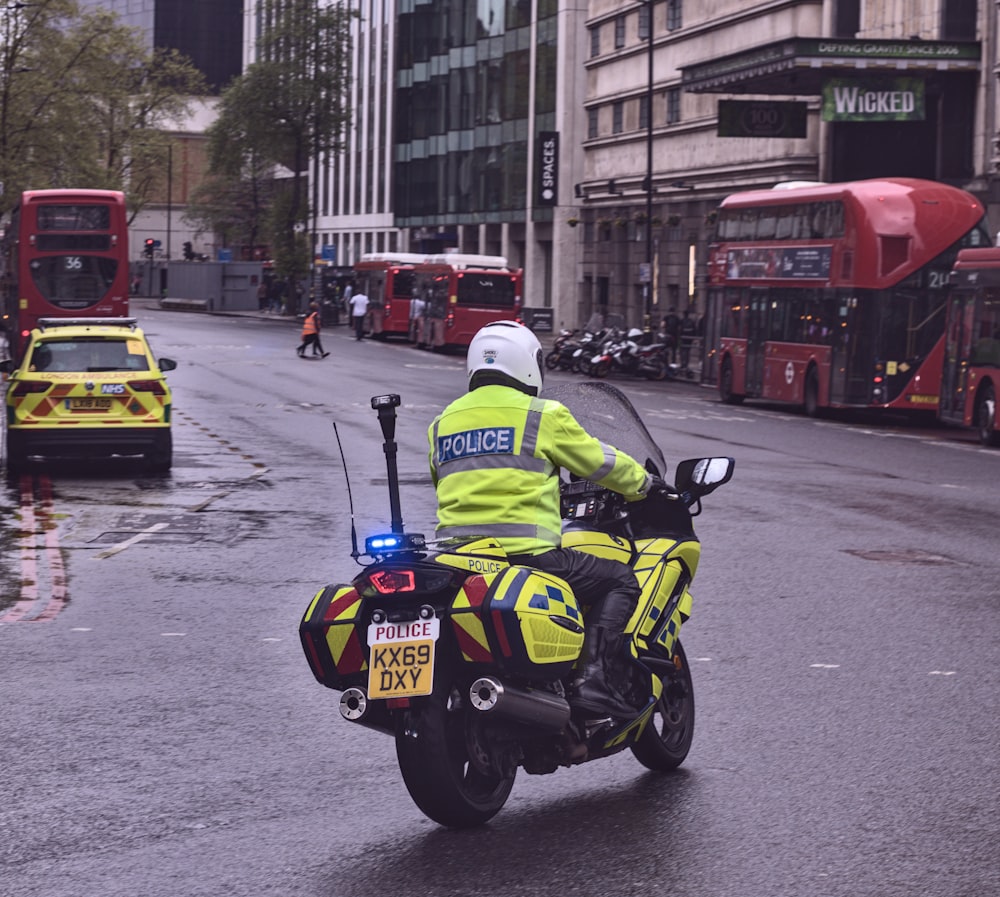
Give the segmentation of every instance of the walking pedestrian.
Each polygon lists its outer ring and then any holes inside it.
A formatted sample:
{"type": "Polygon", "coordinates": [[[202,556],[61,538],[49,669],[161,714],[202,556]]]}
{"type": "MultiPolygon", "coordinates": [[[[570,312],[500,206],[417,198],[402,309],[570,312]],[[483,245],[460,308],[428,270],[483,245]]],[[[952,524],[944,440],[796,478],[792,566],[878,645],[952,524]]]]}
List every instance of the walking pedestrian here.
{"type": "Polygon", "coordinates": [[[677,315],[675,306],[671,306],[663,320],[663,329],[670,363],[674,364],[677,360],[680,326],[680,319],[677,315]]]}
{"type": "Polygon", "coordinates": [[[276,314],[280,314],[282,309],[282,297],[284,292],[285,286],[284,282],[279,278],[275,278],[270,285],[269,294],[269,307],[270,313],[276,314]]]}
{"type": "Polygon", "coordinates": [[[360,341],[363,337],[364,333],[364,323],[369,303],[368,297],[363,292],[359,291],[351,296],[348,302],[351,312],[352,320],[355,330],[356,340],[360,341]]]}
{"type": "Polygon", "coordinates": [[[697,332],[697,325],[690,315],[690,310],[685,310],[679,326],[681,368],[686,375],[690,370],[689,364],[691,350],[693,346],[697,332]]]}
{"type": "Polygon", "coordinates": [[[302,336],[302,343],[296,350],[300,358],[304,358],[306,349],[311,345],[313,357],[326,357],[330,354],[323,350],[320,338],[321,318],[318,304],[314,301],[309,304],[309,311],[303,323],[302,336]]]}

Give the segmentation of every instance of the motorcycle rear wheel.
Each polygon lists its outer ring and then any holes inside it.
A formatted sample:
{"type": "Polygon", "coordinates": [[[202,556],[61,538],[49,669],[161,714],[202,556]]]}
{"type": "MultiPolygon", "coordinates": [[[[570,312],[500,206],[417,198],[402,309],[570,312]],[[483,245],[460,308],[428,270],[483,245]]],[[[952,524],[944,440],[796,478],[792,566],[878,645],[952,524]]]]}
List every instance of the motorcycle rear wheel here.
{"type": "Polygon", "coordinates": [[[561,352],[557,349],[552,349],[545,358],[545,365],[548,370],[554,370],[562,366],[562,361],[561,352]]]}
{"type": "Polygon", "coordinates": [[[588,375],[597,378],[605,378],[611,373],[611,362],[605,358],[590,365],[589,369],[584,372],[588,375]]]}
{"type": "Polygon", "coordinates": [[[507,801],[516,777],[516,766],[507,775],[494,771],[484,772],[485,758],[477,764],[469,755],[475,749],[480,734],[467,717],[470,711],[465,693],[454,683],[445,687],[437,686],[419,712],[412,712],[396,731],[397,760],[406,788],[418,808],[433,821],[448,828],[467,828],[483,824],[497,814],[507,801]]]}
{"type": "Polygon", "coordinates": [[[646,768],[656,771],[671,771],[681,765],[690,750],[694,732],[695,710],[693,684],[687,659],[680,641],[675,645],[674,662],[656,668],[656,673],[661,676],[663,691],[650,720],[639,739],[631,748],[633,755],[646,768]]]}

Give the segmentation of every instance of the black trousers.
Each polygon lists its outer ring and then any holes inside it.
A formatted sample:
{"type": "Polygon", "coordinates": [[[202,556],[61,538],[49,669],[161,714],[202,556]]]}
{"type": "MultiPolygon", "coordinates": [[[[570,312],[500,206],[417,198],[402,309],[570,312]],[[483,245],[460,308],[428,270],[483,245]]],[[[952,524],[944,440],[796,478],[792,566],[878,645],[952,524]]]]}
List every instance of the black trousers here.
{"type": "Polygon", "coordinates": [[[313,345],[313,355],[322,354],[323,350],[320,341],[319,333],[304,335],[302,344],[299,346],[297,351],[302,354],[308,346],[313,345]]]}
{"type": "Polygon", "coordinates": [[[631,567],[619,561],[598,557],[569,548],[558,548],[538,555],[519,555],[508,558],[512,563],[533,567],[564,579],[571,587],[581,606],[590,608],[585,615],[586,626],[600,626],[622,632],[636,608],[641,590],[631,567]]]}

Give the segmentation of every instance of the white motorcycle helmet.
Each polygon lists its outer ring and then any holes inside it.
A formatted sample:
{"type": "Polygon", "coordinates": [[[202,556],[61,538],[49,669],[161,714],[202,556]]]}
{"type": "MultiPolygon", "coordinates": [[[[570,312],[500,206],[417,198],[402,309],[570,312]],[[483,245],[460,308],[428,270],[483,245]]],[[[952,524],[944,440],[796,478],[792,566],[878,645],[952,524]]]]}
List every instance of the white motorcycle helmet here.
{"type": "Polygon", "coordinates": [[[467,356],[467,371],[470,389],[488,382],[502,383],[506,380],[515,382],[509,384],[531,395],[538,395],[542,387],[543,373],[543,351],[535,334],[526,326],[514,321],[496,321],[482,327],[471,340],[467,356]]]}

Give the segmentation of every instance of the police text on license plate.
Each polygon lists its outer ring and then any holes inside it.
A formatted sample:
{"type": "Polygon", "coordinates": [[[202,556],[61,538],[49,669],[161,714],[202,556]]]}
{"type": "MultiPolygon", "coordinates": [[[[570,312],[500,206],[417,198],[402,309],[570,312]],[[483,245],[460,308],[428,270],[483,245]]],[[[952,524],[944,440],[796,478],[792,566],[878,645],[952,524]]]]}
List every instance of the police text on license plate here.
{"type": "Polygon", "coordinates": [[[433,618],[425,620],[373,623],[368,626],[368,642],[370,650],[368,697],[378,699],[426,695],[432,692],[435,646],[440,630],[440,619],[433,618]]]}

